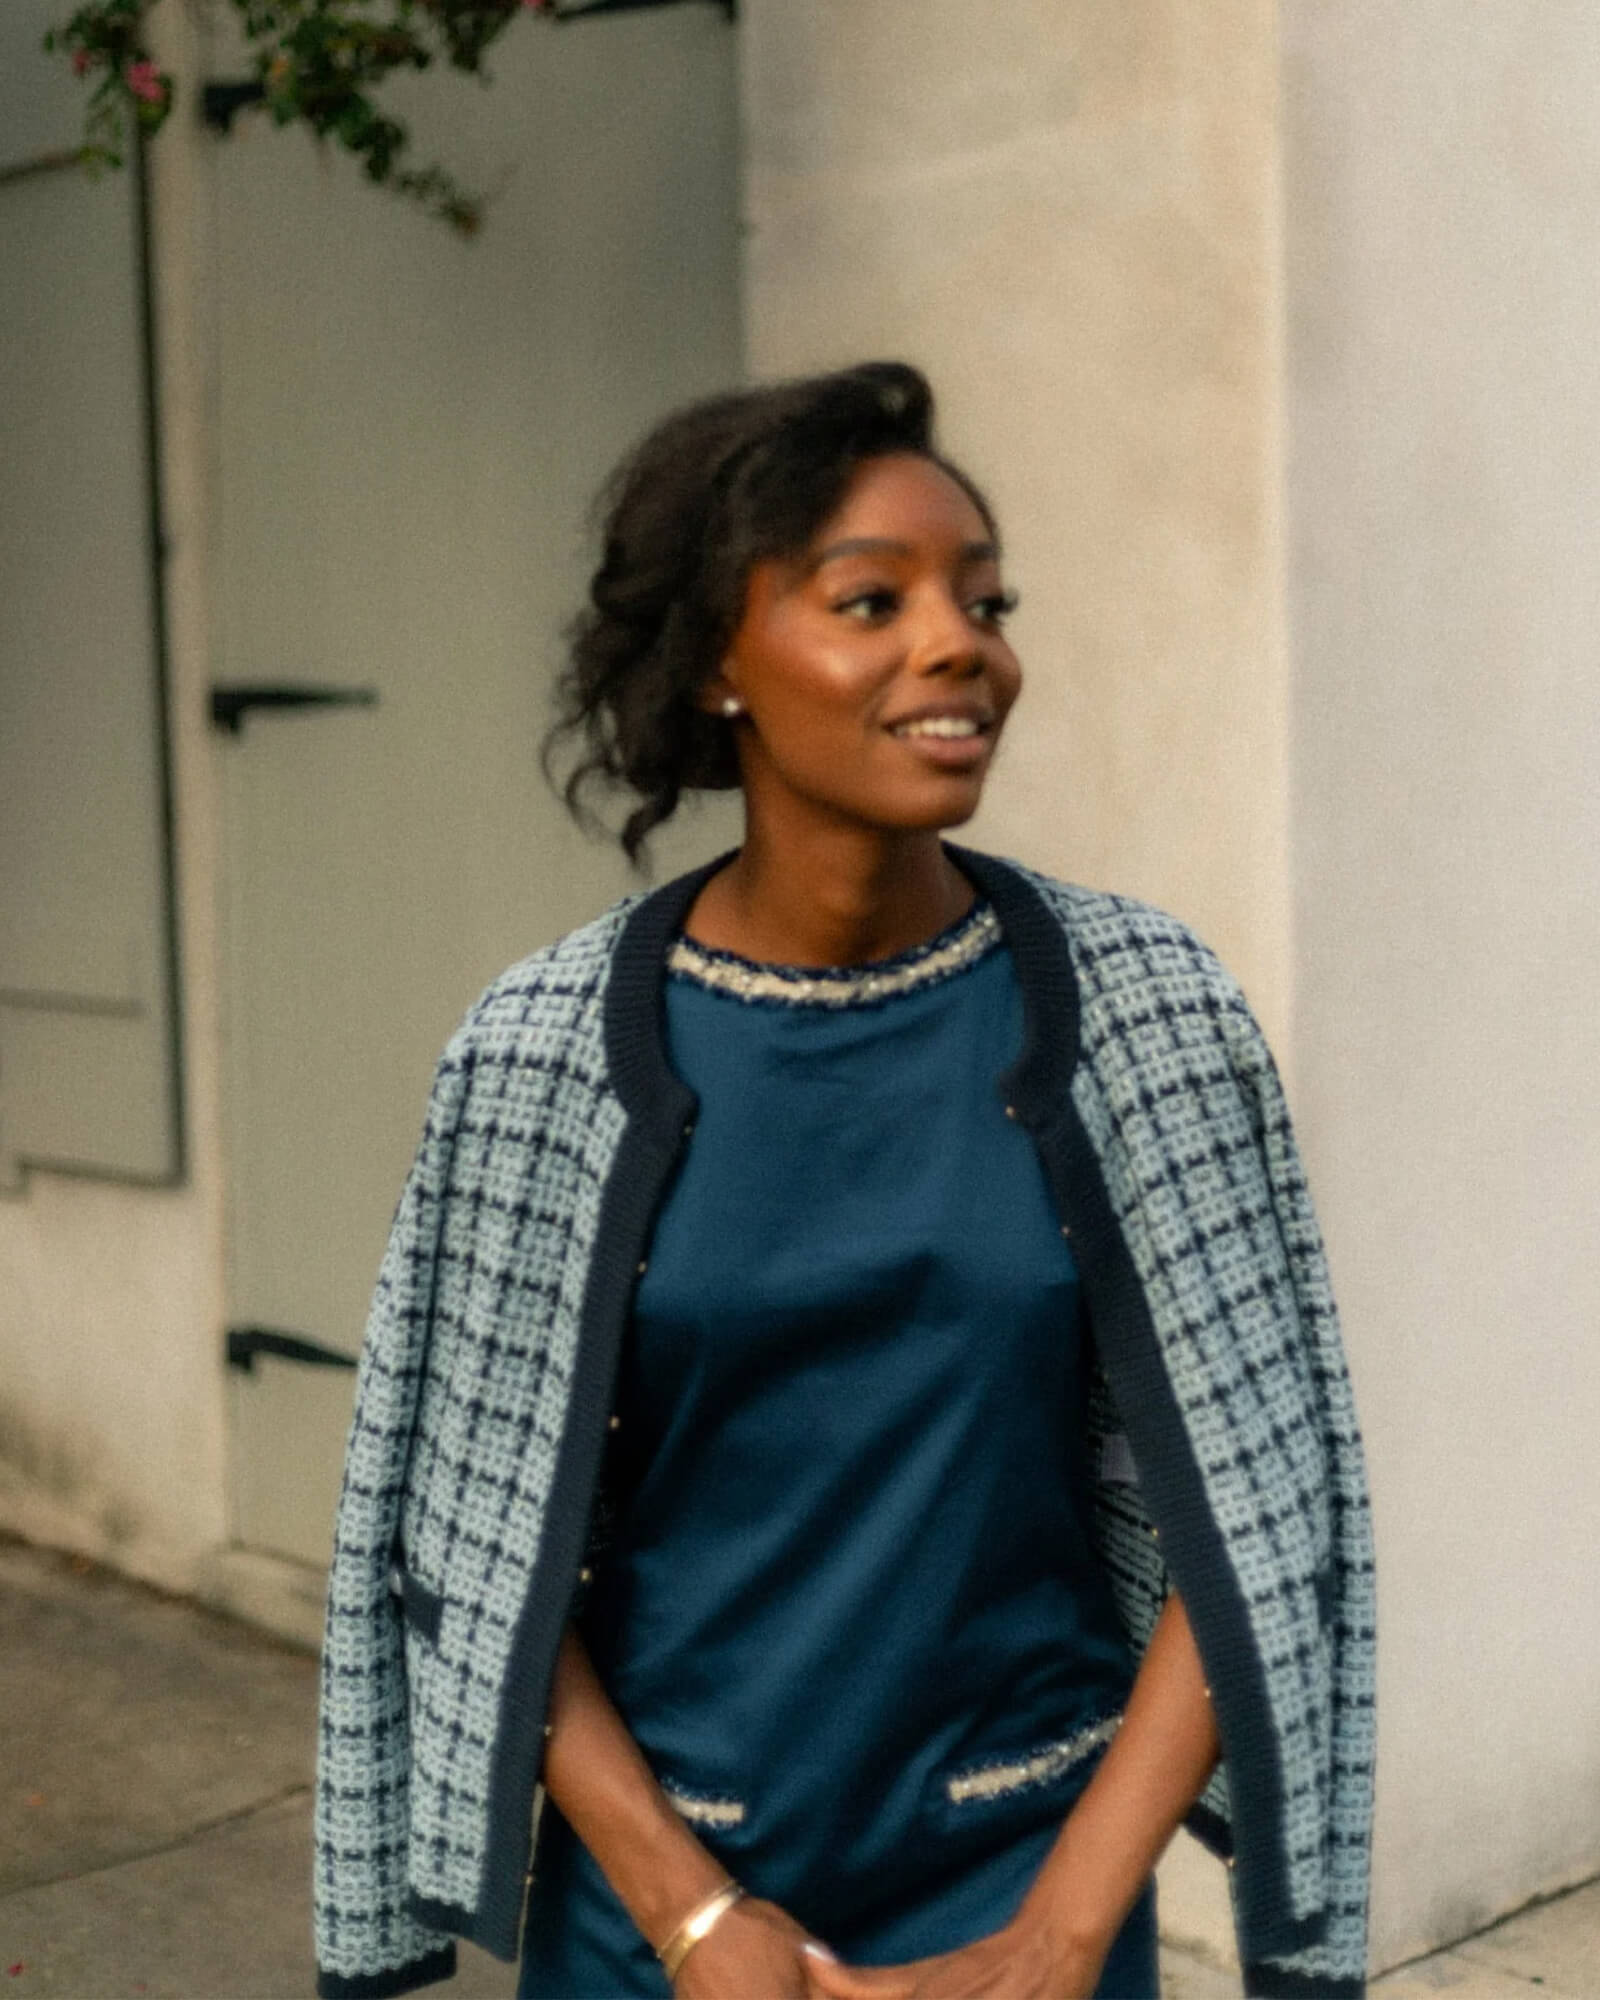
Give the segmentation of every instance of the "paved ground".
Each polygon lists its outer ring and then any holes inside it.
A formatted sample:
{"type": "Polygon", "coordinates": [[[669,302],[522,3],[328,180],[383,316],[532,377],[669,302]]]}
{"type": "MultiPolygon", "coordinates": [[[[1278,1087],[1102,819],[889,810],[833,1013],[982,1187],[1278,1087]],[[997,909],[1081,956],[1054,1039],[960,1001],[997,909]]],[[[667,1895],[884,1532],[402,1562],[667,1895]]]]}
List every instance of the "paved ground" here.
{"type": "MultiPolygon", "coordinates": [[[[183,1602],[164,1599],[90,1565],[0,1542],[0,2000],[303,2000],[311,1991],[307,1862],[315,1670],[309,1659],[183,1602]]],[[[1531,2000],[1530,1988],[1553,2000],[1600,2000],[1600,1882],[1378,1981],[1373,2000],[1531,2000]]],[[[1238,1979],[1176,1950],[1164,1953],[1163,2000],[1232,2000],[1238,1979]]],[[[465,1946],[451,2000],[509,2000],[516,1982],[510,1969],[465,1946]]]]}

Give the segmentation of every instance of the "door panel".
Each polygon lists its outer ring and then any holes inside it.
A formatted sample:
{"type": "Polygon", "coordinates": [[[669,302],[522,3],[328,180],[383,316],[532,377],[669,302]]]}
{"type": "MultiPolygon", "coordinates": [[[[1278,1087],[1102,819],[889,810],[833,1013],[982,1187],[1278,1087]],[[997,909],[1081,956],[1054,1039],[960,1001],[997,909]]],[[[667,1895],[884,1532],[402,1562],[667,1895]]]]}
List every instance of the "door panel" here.
{"type": "MultiPolygon", "coordinates": [[[[136,162],[94,182],[75,170],[23,173],[0,187],[0,740],[0,1196],[22,1192],[28,1164],[163,1185],[182,1175],[162,644],[152,518],[142,191],[136,162]]],[[[50,0],[9,0],[0,11],[0,166],[10,170],[68,150],[82,138],[84,85],[40,44],[63,11],[50,0]]]]}
{"type": "MultiPolygon", "coordinates": [[[[685,5],[574,26],[514,23],[490,89],[435,76],[411,98],[419,156],[441,153],[481,184],[504,183],[480,237],[463,243],[293,134],[240,128],[219,150],[220,681],[312,681],[375,689],[376,707],[248,712],[238,735],[219,736],[227,816],[232,1317],[352,1354],[439,1048],[467,1004],[500,967],[586,918],[630,885],[619,856],[580,837],[545,788],[536,764],[562,622],[579,601],[585,573],[582,520],[595,485],[621,449],[666,407],[739,378],[733,42],[719,12],[685,5]]],[[[233,1376],[236,1530],[240,1541],[314,1562],[325,1561],[353,1376],[260,1356],[233,1376]]],[[[733,823],[725,801],[662,843],[660,874],[729,842],[733,823]]]]}

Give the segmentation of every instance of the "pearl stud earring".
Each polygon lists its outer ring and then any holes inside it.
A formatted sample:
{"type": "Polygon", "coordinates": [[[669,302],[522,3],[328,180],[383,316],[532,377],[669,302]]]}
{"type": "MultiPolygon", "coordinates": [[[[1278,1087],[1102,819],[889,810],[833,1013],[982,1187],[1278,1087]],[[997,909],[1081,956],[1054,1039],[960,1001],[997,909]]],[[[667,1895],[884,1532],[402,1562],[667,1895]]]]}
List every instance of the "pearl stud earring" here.
{"type": "Polygon", "coordinates": [[[743,713],[743,704],[736,696],[730,695],[721,700],[720,713],[726,718],[731,719],[743,713]]]}

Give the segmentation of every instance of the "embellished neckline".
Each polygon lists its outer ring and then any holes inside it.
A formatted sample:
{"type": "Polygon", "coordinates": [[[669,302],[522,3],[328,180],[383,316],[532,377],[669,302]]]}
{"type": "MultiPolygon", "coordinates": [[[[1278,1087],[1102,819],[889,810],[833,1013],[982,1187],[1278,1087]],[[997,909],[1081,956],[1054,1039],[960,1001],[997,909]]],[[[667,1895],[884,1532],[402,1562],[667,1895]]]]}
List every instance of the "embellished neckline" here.
{"type": "Polygon", "coordinates": [[[931,939],[893,957],[856,966],[814,968],[756,961],[699,943],[680,933],[666,957],[669,975],[746,1003],[835,1009],[872,1005],[946,981],[980,961],[1001,943],[1001,927],[992,906],[981,898],[968,913],[931,939]]]}

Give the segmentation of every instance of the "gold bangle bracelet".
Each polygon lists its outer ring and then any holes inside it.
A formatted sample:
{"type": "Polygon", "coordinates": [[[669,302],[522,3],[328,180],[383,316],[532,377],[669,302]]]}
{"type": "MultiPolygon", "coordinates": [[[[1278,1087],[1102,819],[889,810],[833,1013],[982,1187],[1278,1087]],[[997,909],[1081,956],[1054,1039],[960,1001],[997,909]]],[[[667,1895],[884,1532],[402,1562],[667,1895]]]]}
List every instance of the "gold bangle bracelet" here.
{"type": "Polygon", "coordinates": [[[707,1936],[726,1913],[746,1896],[746,1891],[731,1879],[697,1905],[659,1949],[657,1955],[669,1981],[674,1982],[691,1950],[707,1936]]]}

